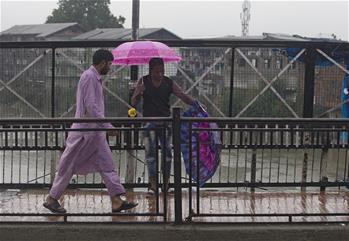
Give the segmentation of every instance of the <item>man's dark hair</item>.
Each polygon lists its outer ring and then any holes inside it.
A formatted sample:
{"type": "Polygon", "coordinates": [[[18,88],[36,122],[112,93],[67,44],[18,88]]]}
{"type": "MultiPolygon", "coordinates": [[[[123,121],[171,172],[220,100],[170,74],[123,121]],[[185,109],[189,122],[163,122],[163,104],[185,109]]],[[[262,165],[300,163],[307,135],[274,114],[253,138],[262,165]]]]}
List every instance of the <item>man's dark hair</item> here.
{"type": "Polygon", "coordinates": [[[93,56],[93,65],[97,65],[104,61],[108,62],[109,61],[113,61],[114,58],[111,52],[107,50],[103,49],[100,49],[96,51],[93,56]]]}
{"type": "Polygon", "coordinates": [[[164,66],[164,62],[162,58],[152,58],[151,60],[150,58],[149,65],[149,71],[150,71],[156,66],[160,66],[158,65],[163,66],[164,66]]]}

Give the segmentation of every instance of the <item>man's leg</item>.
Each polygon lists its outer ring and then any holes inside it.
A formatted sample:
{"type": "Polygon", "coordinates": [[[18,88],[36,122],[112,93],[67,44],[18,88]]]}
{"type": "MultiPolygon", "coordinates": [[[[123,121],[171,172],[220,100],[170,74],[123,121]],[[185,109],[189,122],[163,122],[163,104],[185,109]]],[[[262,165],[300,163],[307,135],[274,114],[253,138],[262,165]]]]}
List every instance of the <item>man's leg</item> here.
{"type": "Polygon", "coordinates": [[[60,213],[64,213],[67,211],[59,204],[58,200],[63,194],[65,190],[68,185],[73,174],[73,168],[71,167],[65,168],[65,172],[62,172],[62,170],[60,170],[62,165],[60,165],[60,167],[56,175],[51,188],[49,194],[46,199],[46,202],[42,205],[53,212],[60,213]]]}
{"type": "Polygon", "coordinates": [[[111,198],[112,212],[119,212],[123,210],[127,210],[135,207],[139,204],[132,202],[127,201],[121,197],[123,196],[121,195],[125,194],[125,190],[123,186],[120,181],[120,179],[116,172],[117,171],[113,171],[107,172],[101,171],[100,173],[105,184],[108,190],[108,192],[111,198]]]}
{"type": "Polygon", "coordinates": [[[120,179],[116,172],[113,170],[114,171],[106,172],[101,171],[100,173],[103,180],[108,190],[108,192],[111,197],[118,196],[125,194],[125,190],[123,186],[120,181],[120,179]]]}
{"type": "Polygon", "coordinates": [[[57,200],[62,196],[70,181],[73,175],[73,168],[67,168],[65,173],[61,173],[58,171],[56,175],[53,183],[49,193],[50,197],[51,197],[57,200]]]}

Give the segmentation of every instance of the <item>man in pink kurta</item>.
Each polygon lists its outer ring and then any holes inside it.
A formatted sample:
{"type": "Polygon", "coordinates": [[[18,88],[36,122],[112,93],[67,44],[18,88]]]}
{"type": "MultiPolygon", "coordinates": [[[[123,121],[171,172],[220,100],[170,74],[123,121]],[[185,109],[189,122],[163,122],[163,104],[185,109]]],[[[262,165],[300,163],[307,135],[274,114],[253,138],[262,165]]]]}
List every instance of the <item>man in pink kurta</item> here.
{"type": "MultiPolygon", "coordinates": [[[[116,172],[115,166],[112,158],[112,154],[106,139],[106,135],[105,131],[70,131],[66,143],[66,148],[62,155],[58,164],[58,170],[51,189],[44,206],[53,212],[64,213],[67,211],[57,201],[63,194],[73,174],[86,174],[95,172],[99,172],[108,190],[112,203],[112,211],[117,212],[135,207],[137,204],[122,200],[120,196],[125,194],[125,190],[120,181],[120,179],[116,172]]],[[[93,65],[82,74],[78,84],[76,102],[76,109],[75,118],[105,118],[104,100],[101,76],[109,72],[111,63],[113,59],[113,55],[108,50],[97,50],[93,57],[93,65]]],[[[74,123],[71,128],[73,129],[82,128],[114,128],[110,123],[74,123]]]]}

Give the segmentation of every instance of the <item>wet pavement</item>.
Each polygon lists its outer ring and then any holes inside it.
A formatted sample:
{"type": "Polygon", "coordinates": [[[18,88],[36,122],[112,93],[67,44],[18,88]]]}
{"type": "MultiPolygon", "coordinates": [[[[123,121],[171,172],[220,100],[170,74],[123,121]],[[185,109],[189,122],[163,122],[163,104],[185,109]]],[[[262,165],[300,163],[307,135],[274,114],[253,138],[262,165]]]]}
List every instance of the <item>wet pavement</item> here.
{"type": "MultiPolygon", "coordinates": [[[[345,191],[329,191],[325,193],[315,192],[302,193],[298,191],[290,192],[271,192],[267,191],[252,193],[241,190],[229,192],[222,190],[200,190],[199,197],[199,207],[197,207],[196,192],[193,192],[192,209],[194,213],[207,214],[253,214],[312,214],[345,213],[349,214],[349,193],[345,191]]],[[[111,216],[111,206],[108,194],[105,190],[68,190],[60,201],[67,210],[69,215],[78,215],[66,217],[68,222],[153,222],[174,221],[174,193],[167,194],[167,220],[164,219],[164,198],[161,193],[158,202],[155,197],[151,197],[143,190],[136,190],[127,193],[129,199],[139,203],[137,207],[125,213],[132,216],[111,216]],[[158,210],[159,216],[154,216],[158,210]],[[78,216],[83,214],[88,216],[78,216]]],[[[42,206],[48,191],[43,189],[36,190],[1,190],[0,195],[0,213],[12,215],[17,214],[18,216],[0,216],[0,222],[64,222],[63,216],[51,216],[50,212],[42,206]],[[19,216],[21,215],[39,215],[37,216],[19,216]]],[[[255,217],[192,217],[192,221],[199,222],[289,222],[288,217],[273,216],[269,217],[255,217]]],[[[349,216],[315,216],[309,217],[291,217],[293,222],[313,222],[317,221],[326,222],[349,222],[349,216]]],[[[187,190],[183,190],[183,220],[189,216],[189,194],[187,190]]]]}

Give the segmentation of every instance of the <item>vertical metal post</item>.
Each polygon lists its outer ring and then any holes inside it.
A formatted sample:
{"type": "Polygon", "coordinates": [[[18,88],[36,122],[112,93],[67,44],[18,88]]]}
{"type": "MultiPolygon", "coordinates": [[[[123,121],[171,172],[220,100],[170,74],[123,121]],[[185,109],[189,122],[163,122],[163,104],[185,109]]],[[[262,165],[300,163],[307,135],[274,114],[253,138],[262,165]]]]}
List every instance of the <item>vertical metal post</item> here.
{"type": "Polygon", "coordinates": [[[327,165],[329,157],[330,139],[325,136],[324,135],[322,143],[324,143],[323,144],[321,152],[320,165],[320,180],[323,185],[320,186],[320,191],[323,192],[326,190],[326,183],[328,182],[327,171],[327,165]]]}
{"type": "MultiPolygon", "coordinates": [[[[54,118],[55,116],[55,56],[55,48],[52,48],[51,75],[51,118],[54,118]]],[[[53,183],[55,177],[56,167],[56,151],[52,150],[51,152],[50,169],[50,183],[53,183]]],[[[50,133],[50,141],[52,144],[53,140],[53,133],[50,133]]]]}
{"type": "MultiPolygon", "coordinates": [[[[140,0],[133,0],[132,3],[132,40],[135,41],[139,39],[139,14],[140,4],[140,0]]],[[[138,66],[131,66],[131,82],[133,82],[137,80],[138,78],[138,66]]]]}
{"type": "Polygon", "coordinates": [[[51,117],[54,118],[55,116],[55,48],[52,48],[52,57],[51,74],[51,117]]]}
{"type": "MultiPolygon", "coordinates": [[[[135,130],[131,130],[131,131],[127,133],[128,137],[128,142],[129,142],[127,154],[126,178],[126,183],[134,183],[135,181],[135,174],[134,172],[136,164],[135,154],[134,147],[135,139],[139,139],[136,136],[135,130]]],[[[139,5],[140,1],[138,0],[133,0],[132,3],[132,40],[137,40],[139,35],[139,5]]],[[[129,104],[131,104],[131,98],[133,94],[134,88],[134,83],[137,81],[138,77],[138,67],[136,66],[131,66],[131,73],[129,87],[129,104]]],[[[136,127],[133,125],[131,125],[131,129],[132,128],[136,127]]]]}
{"type": "Polygon", "coordinates": [[[233,100],[234,82],[234,70],[235,52],[235,48],[232,48],[231,60],[231,64],[230,81],[230,85],[229,102],[229,117],[232,117],[233,105],[233,100]]]}
{"type": "Polygon", "coordinates": [[[139,35],[139,14],[140,4],[140,0],[133,0],[132,3],[132,40],[137,40],[139,35]]]}
{"type": "Polygon", "coordinates": [[[313,117],[313,113],[314,93],[314,89],[315,69],[315,50],[312,48],[307,48],[306,52],[305,53],[305,63],[304,94],[303,117],[305,118],[309,118],[313,117]]]}
{"type": "MultiPolygon", "coordinates": [[[[303,118],[309,118],[313,117],[314,92],[315,67],[315,49],[308,47],[305,53],[305,64],[304,93],[303,118]]],[[[308,151],[307,147],[310,143],[310,132],[304,132],[304,140],[303,140],[305,144],[303,161],[302,170],[302,178],[301,182],[305,184],[307,182],[308,158],[308,151]]],[[[307,186],[302,186],[300,191],[305,191],[307,186]]]]}
{"type": "MultiPolygon", "coordinates": [[[[256,171],[257,173],[256,166],[256,146],[254,146],[252,150],[252,154],[251,167],[251,184],[255,184],[256,182],[256,171]]],[[[255,192],[255,188],[254,186],[250,188],[250,190],[252,193],[255,192]]]]}
{"type": "Polygon", "coordinates": [[[175,191],[174,195],[175,201],[175,224],[181,224],[182,222],[182,200],[181,179],[181,162],[180,141],[180,126],[181,122],[180,117],[180,108],[176,107],[177,108],[173,108],[173,126],[172,124],[173,132],[173,137],[174,159],[174,187],[175,191]]]}

